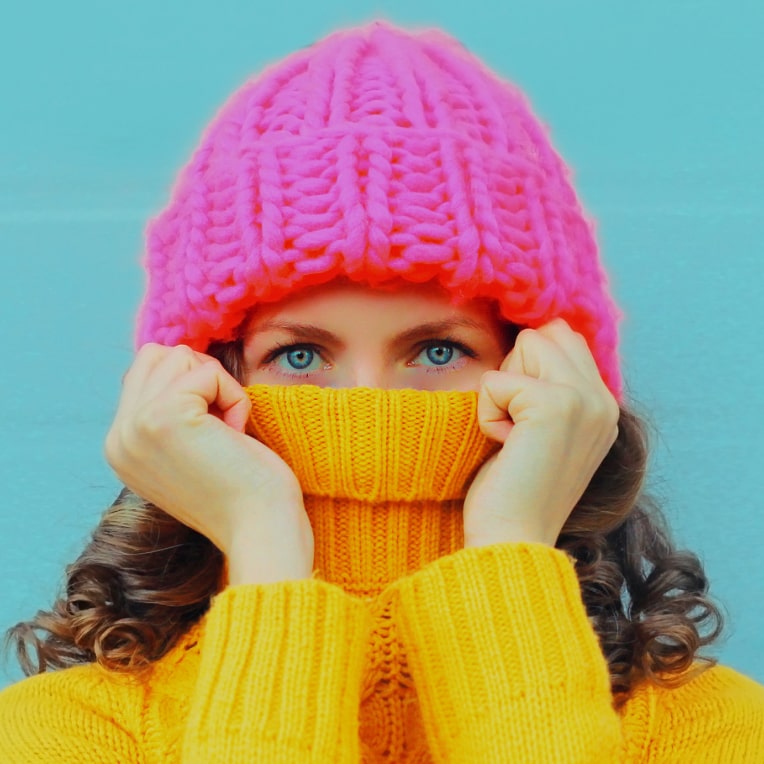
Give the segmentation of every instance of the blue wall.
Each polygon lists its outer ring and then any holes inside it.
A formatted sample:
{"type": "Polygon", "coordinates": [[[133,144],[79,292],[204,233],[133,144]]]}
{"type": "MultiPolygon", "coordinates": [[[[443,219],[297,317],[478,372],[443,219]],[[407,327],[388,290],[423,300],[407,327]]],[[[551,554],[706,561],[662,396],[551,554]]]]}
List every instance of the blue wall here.
{"type": "MultiPolygon", "coordinates": [[[[287,2],[74,2],[18,4],[4,13],[0,64],[3,80],[0,131],[0,322],[4,347],[0,367],[0,587],[0,626],[9,625],[50,603],[66,563],[76,557],[87,533],[118,489],[100,450],[132,351],[132,319],[143,285],[138,265],[144,221],[163,204],[176,170],[186,160],[206,122],[229,93],[263,65],[313,41],[333,28],[381,15],[399,23],[442,25],[499,71],[525,88],[575,172],[585,205],[598,221],[603,252],[617,298],[627,313],[621,346],[629,393],[658,426],[651,476],[681,543],[697,551],[706,563],[715,594],[729,610],[729,637],[717,651],[722,661],[764,682],[764,576],[760,548],[764,533],[762,417],[762,235],[764,227],[763,71],[759,32],[764,26],[764,5],[705,0],[537,2],[287,2]]],[[[0,684],[19,676],[11,666],[0,684]]]]}

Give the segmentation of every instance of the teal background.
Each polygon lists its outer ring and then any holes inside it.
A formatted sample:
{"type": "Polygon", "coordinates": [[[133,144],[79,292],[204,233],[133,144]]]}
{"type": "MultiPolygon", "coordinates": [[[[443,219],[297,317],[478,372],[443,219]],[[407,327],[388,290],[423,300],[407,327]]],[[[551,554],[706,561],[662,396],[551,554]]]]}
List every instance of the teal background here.
{"type": "MultiPolygon", "coordinates": [[[[661,497],[678,539],[704,559],[715,595],[729,611],[727,638],[715,651],[722,661],[764,682],[764,577],[760,548],[764,536],[762,416],[762,235],[764,228],[763,60],[760,43],[764,6],[750,2],[695,1],[627,2],[359,2],[75,2],[17,4],[4,10],[0,46],[0,264],[0,326],[3,348],[0,364],[0,626],[9,625],[50,604],[66,563],[72,560],[118,487],[102,457],[102,443],[132,351],[132,320],[143,287],[139,259],[144,222],[164,203],[176,170],[188,159],[202,128],[225,99],[249,74],[338,27],[380,16],[402,24],[442,26],[528,93],[538,114],[552,127],[554,142],[574,169],[582,200],[597,221],[603,256],[626,318],[622,326],[622,359],[630,396],[657,426],[650,484],[661,497]]],[[[0,684],[19,676],[11,663],[0,684]]]]}

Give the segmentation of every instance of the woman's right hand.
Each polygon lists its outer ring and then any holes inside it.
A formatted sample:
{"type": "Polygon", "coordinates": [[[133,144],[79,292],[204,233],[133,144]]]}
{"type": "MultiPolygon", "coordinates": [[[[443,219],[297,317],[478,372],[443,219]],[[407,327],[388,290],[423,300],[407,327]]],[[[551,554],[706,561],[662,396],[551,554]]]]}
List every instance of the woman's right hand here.
{"type": "Polygon", "coordinates": [[[215,359],[184,346],[168,347],[150,343],[141,348],[123,381],[123,389],[115,419],[106,438],[105,451],[108,462],[122,482],[135,493],[210,539],[227,556],[229,584],[260,583],[311,577],[314,548],[313,532],[304,508],[301,488],[295,474],[275,452],[243,432],[250,413],[250,400],[239,383],[215,359]]]}

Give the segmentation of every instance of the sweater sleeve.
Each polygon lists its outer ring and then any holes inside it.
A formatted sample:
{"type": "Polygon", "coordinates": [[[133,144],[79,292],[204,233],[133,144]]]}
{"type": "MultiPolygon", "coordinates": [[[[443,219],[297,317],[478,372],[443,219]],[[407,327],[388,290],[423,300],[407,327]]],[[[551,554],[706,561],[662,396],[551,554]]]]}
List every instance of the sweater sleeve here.
{"type": "Polygon", "coordinates": [[[174,761],[184,764],[252,762],[355,762],[359,761],[358,716],[362,670],[370,625],[366,607],[334,585],[314,579],[273,584],[230,587],[215,598],[201,630],[199,672],[188,686],[189,704],[177,746],[165,751],[146,734],[141,716],[146,711],[134,684],[94,667],[80,667],[28,679],[0,693],[0,760],[5,764],[154,764],[174,761]]]}
{"type": "Polygon", "coordinates": [[[673,690],[651,687],[648,693],[648,702],[655,709],[651,735],[644,740],[642,761],[648,764],[659,764],[690,761],[694,764],[717,764],[721,762],[734,762],[738,764],[758,764],[764,760],[764,686],[726,666],[716,666],[706,670],[696,678],[673,690]]]}
{"type": "Polygon", "coordinates": [[[279,585],[230,587],[215,599],[214,616],[208,620],[202,641],[200,671],[183,744],[183,764],[207,764],[211,762],[326,762],[357,763],[359,759],[358,717],[362,674],[371,623],[367,607],[335,586],[315,579],[279,585]]]}
{"type": "Polygon", "coordinates": [[[502,544],[466,549],[440,559],[398,583],[399,623],[418,697],[428,741],[435,762],[505,762],[509,761],[560,762],[619,761],[622,753],[620,718],[612,707],[607,666],[585,612],[572,562],[565,553],[537,544],[502,544]]]}

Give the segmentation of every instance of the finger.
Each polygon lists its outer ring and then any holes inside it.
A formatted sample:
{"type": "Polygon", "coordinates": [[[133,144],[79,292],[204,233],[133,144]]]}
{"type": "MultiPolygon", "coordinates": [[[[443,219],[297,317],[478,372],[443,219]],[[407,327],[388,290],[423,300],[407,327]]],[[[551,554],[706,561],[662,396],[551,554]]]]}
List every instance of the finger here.
{"type": "Polygon", "coordinates": [[[525,329],[519,333],[515,346],[500,366],[500,370],[508,371],[544,381],[568,385],[578,388],[596,381],[603,385],[599,372],[589,352],[583,337],[578,336],[560,319],[560,325],[553,327],[546,325],[539,329],[525,329]],[[590,359],[587,365],[586,357],[590,359]]]}
{"type": "Polygon", "coordinates": [[[580,372],[576,366],[563,350],[558,341],[540,330],[526,328],[519,333],[513,349],[505,358],[500,367],[500,371],[507,371],[538,379],[568,383],[580,376],[580,372]]]}
{"type": "Polygon", "coordinates": [[[251,405],[249,397],[238,381],[225,371],[221,365],[210,358],[209,361],[201,361],[192,369],[176,380],[166,392],[181,397],[189,395],[197,397],[197,413],[210,413],[238,431],[243,432],[249,417],[251,405]]]}
{"type": "Polygon", "coordinates": [[[215,412],[223,422],[239,432],[245,432],[251,413],[251,400],[238,381],[223,370],[223,376],[219,386],[219,396],[218,401],[214,406],[215,412]]]}
{"type": "Polygon", "coordinates": [[[566,354],[579,370],[583,377],[591,382],[602,381],[600,372],[587,341],[583,334],[572,329],[568,323],[563,318],[557,318],[538,328],[537,332],[555,342],[566,354]]]}
{"type": "Polygon", "coordinates": [[[172,348],[155,343],[147,343],[139,348],[130,366],[122,378],[122,390],[120,398],[120,408],[132,406],[140,392],[144,387],[146,381],[156,368],[166,357],[172,348]]]}
{"type": "Polygon", "coordinates": [[[503,371],[490,371],[483,374],[478,396],[477,409],[478,424],[484,435],[503,444],[512,430],[514,423],[509,411],[513,401],[521,392],[529,380],[511,372],[503,371]]]}
{"type": "Polygon", "coordinates": [[[158,360],[152,353],[148,354],[147,363],[148,369],[141,367],[136,371],[140,372],[126,382],[123,398],[127,411],[153,400],[171,387],[175,381],[193,369],[207,363],[219,365],[219,362],[211,357],[193,350],[185,345],[162,348],[157,354],[158,360]]]}

